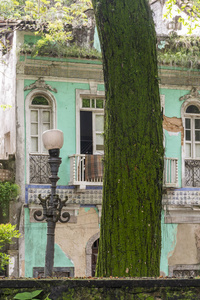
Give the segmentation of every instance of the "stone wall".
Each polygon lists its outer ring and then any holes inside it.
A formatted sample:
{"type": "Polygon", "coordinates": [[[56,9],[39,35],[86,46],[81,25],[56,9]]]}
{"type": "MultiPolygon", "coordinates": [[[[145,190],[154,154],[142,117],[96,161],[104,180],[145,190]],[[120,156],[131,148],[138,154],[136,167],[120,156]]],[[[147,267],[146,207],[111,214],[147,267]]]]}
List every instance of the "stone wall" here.
{"type": "Polygon", "coordinates": [[[124,299],[128,300],[134,299],[147,300],[161,300],[165,299],[176,300],[180,299],[195,300],[200,298],[200,279],[150,279],[146,278],[142,279],[95,279],[97,280],[91,279],[88,278],[84,279],[63,279],[51,280],[47,279],[23,280],[0,280],[0,300],[13,299],[13,296],[21,292],[29,292],[38,290],[42,290],[41,294],[36,298],[44,300],[48,296],[49,300],[64,300],[77,299],[87,300],[100,299],[113,300],[124,299]]]}

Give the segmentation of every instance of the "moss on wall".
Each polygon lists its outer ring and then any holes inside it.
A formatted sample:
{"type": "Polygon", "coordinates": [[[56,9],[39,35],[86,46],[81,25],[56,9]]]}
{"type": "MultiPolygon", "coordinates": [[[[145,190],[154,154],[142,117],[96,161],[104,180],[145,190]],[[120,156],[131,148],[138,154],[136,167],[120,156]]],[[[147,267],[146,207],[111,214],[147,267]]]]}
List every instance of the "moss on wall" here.
{"type": "Polygon", "coordinates": [[[47,280],[0,280],[0,300],[9,300],[14,299],[14,297],[17,293],[26,292],[30,292],[42,289],[42,293],[37,296],[38,299],[45,300],[92,300],[102,299],[107,300],[165,300],[193,300],[200,299],[200,279],[165,279],[161,280],[151,279],[136,279],[122,280],[118,279],[112,280],[87,280],[89,279],[82,280],[78,279],[74,280],[47,280]]]}

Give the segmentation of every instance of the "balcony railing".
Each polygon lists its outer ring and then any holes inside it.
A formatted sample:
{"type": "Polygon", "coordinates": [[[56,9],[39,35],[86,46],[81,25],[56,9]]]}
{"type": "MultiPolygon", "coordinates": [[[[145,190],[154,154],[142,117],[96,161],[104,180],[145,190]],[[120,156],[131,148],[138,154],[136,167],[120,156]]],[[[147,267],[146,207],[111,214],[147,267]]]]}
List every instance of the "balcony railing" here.
{"type": "Polygon", "coordinates": [[[200,187],[200,160],[191,159],[187,159],[186,161],[185,159],[185,186],[192,187],[200,187]]]}
{"type": "Polygon", "coordinates": [[[168,187],[177,187],[178,185],[178,159],[176,158],[166,158],[165,156],[164,161],[164,171],[163,182],[163,186],[168,187]]]}
{"type": "Polygon", "coordinates": [[[29,158],[30,174],[29,172],[30,179],[30,183],[43,184],[49,184],[50,182],[49,178],[50,174],[50,167],[48,161],[48,155],[38,154],[31,154],[30,153],[29,158]]]}
{"type": "MultiPolygon", "coordinates": [[[[78,185],[82,186],[91,185],[103,185],[103,155],[94,155],[76,154],[73,155],[69,156],[70,160],[70,185],[78,185]]],[[[50,184],[49,177],[50,173],[50,169],[48,161],[48,155],[42,155],[30,154],[30,183],[45,184],[50,184]]],[[[174,158],[164,158],[164,176],[163,185],[166,187],[178,187],[178,159],[174,158]]],[[[188,174],[194,174],[196,169],[193,167],[188,174]]],[[[200,163],[198,169],[200,173],[200,163]]],[[[196,168],[198,166],[195,164],[196,168]]],[[[198,174],[196,173],[196,178],[198,174]]],[[[194,166],[194,163],[191,165],[194,166]]]]}
{"type": "MultiPolygon", "coordinates": [[[[102,185],[103,179],[103,156],[97,155],[93,155],[78,154],[70,156],[70,180],[69,184],[76,185],[102,185]]],[[[178,187],[178,159],[174,158],[164,158],[164,176],[163,185],[166,187],[178,187]]]]}
{"type": "Polygon", "coordinates": [[[74,185],[102,185],[103,181],[103,156],[101,155],[94,155],[78,154],[74,154],[76,155],[69,156],[70,160],[70,180],[69,184],[74,185]]]}

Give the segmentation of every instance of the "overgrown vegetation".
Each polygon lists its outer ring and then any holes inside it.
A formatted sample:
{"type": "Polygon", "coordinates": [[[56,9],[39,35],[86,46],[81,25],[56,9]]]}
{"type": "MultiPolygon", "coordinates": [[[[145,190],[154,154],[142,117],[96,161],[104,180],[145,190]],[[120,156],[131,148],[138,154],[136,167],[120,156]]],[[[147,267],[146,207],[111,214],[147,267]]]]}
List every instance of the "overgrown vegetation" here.
{"type": "MultiPolygon", "coordinates": [[[[18,230],[16,230],[16,226],[9,223],[7,224],[0,224],[0,251],[2,251],[4,247],[8,244],[12,244],[13,242],[13,238],[19,238],[20,236],[20,234],[18,230]]],[[[0,252],[0,271],[5,269],[5,267],[9,262],[9,255],[3,252],[0,252]]]]}
{"type": "Polygon", "coordinates": [[[200,37],[196,36],[178,36],[178,35],[174,33],[169,36],[158,42],[158,63],[161,65],[179,66],[196,69],[194,68],[200,69],[200,37]]]}
{"type": "Polygon", "coordinates": [[[39,48],[37,44],[31,44],[25,43],[19,48],[20,53],[25,54],[29,54],[33,57],[37,55],[40,56],[60,57],[63,58],[67,57],[86,58],[97,59],[101,59],[101,53],[94,48],[88,48],[80,47],[74,44],[72,45],[66,45],[64,46],[58,43],[54,43],[48,42],[49,43],[45,44],[40,47],[39,48]]]}
{"type": "Polygon", "coordinates": [[[53,1],[43,0],[27,0],[29,1],[21,0],[7,0],[3,1],[0,1],[0,6],[1,16],[4,20],[8,19],[16,21],[16,25],[20,23],[20,21],[29,22],[29,21],[36,24],[35,33],[42,37],[36,42],[38,47],[46,45],[50,42],[56,42],[62,44],[71,39],[71,33],[68,29],[67,31],[65,27],[73,24],[73,26],[78,25],[82,26],[87,24],[87,17],[85,13],[87,9],[91,8],[91,4],[90,0],[82,0],[78,1],[68,0],[57,0],[53,1]]]}
{"type": "Polygon", "coordinates": [[[0,208],[3,216],[5,217],[8,209],[9,203],[10,201],[15,199],[19,194],[19,186],[16,184],[9,182],[0,182],[0,208]]]}

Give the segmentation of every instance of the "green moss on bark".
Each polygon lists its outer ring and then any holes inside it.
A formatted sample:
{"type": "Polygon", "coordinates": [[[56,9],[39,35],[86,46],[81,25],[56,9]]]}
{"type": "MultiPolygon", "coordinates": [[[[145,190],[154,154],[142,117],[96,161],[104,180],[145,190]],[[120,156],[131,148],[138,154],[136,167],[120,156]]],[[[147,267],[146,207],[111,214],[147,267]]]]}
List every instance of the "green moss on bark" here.
{"type": "Polygon", "coordinates": [[[102,50],[106,96],[105,121],[105,157],[104,180],[103,203],[101,225],[101,234],[97,270],[97,276],[158,276],[159,272],[161,241],[161,209],[163,162],[162,122],[159,94],[156,49],[156,37],[151,12],[146,0],[93,0],[94,7],[100,39],[102,50]]]}

